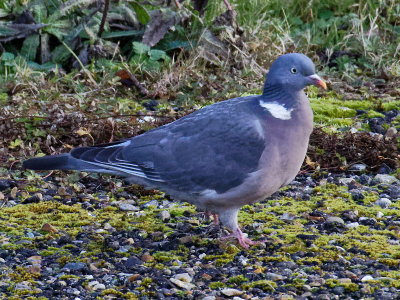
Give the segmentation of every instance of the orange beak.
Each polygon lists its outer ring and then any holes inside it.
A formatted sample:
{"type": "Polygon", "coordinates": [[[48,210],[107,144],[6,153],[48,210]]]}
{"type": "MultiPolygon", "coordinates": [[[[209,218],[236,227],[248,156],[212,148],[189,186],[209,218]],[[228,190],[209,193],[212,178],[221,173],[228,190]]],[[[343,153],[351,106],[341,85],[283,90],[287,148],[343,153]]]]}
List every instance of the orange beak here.
{"type": "Polygon", "coordinates": [[[307,77],[311,80],[312,84],[318,87],[320,87],[326,90],[327,88],[326,82],[321,79],[318,75],[314,74],[307,77]]]}

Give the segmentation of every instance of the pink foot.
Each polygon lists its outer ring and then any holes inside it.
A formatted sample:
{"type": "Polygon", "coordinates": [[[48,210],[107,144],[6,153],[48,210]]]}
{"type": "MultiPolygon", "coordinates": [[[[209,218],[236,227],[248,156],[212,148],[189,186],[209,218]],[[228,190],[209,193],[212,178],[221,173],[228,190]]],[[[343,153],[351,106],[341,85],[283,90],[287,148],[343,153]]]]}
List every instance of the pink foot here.
{"type": "Polygon", "coordinates": [[[253,241],[245,236],[242,231],[238,228],[230,234],[221,238],[224,239],[230,238],[232,237],[237,239],[239,243],[243,248],[248,249],[249,247],[250,246],[260,244],[260,242],[253,241]]]}

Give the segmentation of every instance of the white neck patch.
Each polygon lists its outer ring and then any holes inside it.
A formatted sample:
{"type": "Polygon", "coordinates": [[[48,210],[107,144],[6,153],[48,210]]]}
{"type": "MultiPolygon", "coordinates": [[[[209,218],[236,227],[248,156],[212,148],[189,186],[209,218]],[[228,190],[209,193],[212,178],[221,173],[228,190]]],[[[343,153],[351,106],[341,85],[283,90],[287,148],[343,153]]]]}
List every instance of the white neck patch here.
{"type": "Polygon", "coordinates": [[[275,102],[265,102],[261,100],[260,100],[259,104],[261,106],[269,111],[273,117],[283,120],[287,120],[291,119],[291,113],[293,110],[293,108],[289,109],[287,109],[282,105],[279,104],[275,102]]]}

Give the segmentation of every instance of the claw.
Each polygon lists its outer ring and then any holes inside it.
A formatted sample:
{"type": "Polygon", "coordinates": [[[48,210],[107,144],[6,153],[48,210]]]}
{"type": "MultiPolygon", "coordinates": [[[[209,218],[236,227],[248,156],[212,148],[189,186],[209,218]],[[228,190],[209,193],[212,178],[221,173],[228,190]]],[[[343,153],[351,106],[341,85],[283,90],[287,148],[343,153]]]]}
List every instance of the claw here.
{"type": "Polygon", "coordinates": [[[230,234],[226,236],[222,237],[222,239],[232,238],[236,238],[241,246],[246,249],[253,245],[257,245],[261,243],[262,242],[254,241],[246,237],[242,231],[238,228],[230,234]]]}

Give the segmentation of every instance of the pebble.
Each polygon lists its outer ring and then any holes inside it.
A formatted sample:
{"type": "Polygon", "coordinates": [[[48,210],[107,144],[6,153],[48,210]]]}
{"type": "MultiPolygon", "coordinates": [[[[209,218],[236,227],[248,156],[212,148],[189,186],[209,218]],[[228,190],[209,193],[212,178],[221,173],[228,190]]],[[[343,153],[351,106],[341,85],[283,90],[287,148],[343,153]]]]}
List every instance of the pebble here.
{"type": "Polygon", "coordinates": [[[365,276],[360,280],[363,282],[374,280],[374,279],[371,275],[367,275],[365,276]]]}
{"type": "Polygon", "coordinates": [[[400,198],[400,186],[398,185],[393,185],[388,187],[387,191],[389,194],[389,195],[392,199],[396,199],[400,198]]]}
{"type": "Polygon", "coordinates": [[[348,185],[354,181],[354,179],[352,178],[340,178],[339,180],[339,184],[346,185],[348,185]]]}
{"type": "Polygon", "coordinates": [[[288,213],[284,213],[280,218],[280,220],[284,220],[283,221],[291,223],[292,222],[296,219],[296,216],[294,214],[288,213]]]}
{"type": "Polygon", "coordinates": [[[164,210],[165,211],[161,211],[159,214],[159,218],[160,217],[162,221],[166,221],[170,219],[171,217],[170,213],[168,211],[164,210]]]}
{"type": "Polygon", "coordinates": [[[339,217],[331,216],[332,217],[328,217],[326,220],[327,223],[336,223],[345,224],[344,220],[343,219],[339,217]]]}
{"type": "Polygon", "coordinates": [[[157,200],[152,200],[148,202],[143,205],[144,208],[149,208],[147,207],[153,206],[158,207],[158,203],[159,204],[157,200]]]}
{"type": "Polygon", "coordinates": [[[284,261],[282,262],[278,262],[276,265],[277,267],[282,268],[286,268],[292,270],[298,267],[298,266],[295,262],[289,261],[284,261]]]}
{"type": "Polygon", "coordinates": [[[376,220],[375,218],[361,217],[359,219],[359,223],[362,225],[371,226],[375,225],[377,221],[376,220]]]}
{"type": "Polygon", "coordinates": [[[268,272],[266,274],[266,278],[269,280],[275,281],[279,281],[284,280],[284,277],[282,275],[274,273],[268,272]]]}
{"type": "Polygon", "coordinates": [[[363,174],[359,176],[359,181],[361,184],[368,185],[370,184],[372,180],[371,177],[365,174],[363,174]]]}
{"type": "Polygon", "coordinates": [[[35,236],[33,232],[27,232],[25,235],[29,238],[34,238],[35,236]]]}
{"type": "Polygon", "coordinates": [[[32,288],[31,283],[27,281],[23,281],[18,283],[17,283],[14,288],[14,289],[19,290],[31,290],[32,288]]]}
{"type": "Polygon", "coordinates": [[[374,177],[374,181],[376,181],[378,183],[387,184],[391,184],[399,181],[398,180],[396,177],[395,177],[391,175],[385,174],[378,174],[374,177]]]}
{"type": "Polygon", "coordinates": [[[346,224],[346,227],[350,229],[355,228],[357,228],[360,224],[357,222],[354,222],[346,224]]]}
{"type": "Polygon", "coordinates": [[[57,233],[58,231],[59,230],[52,225],[48,223],[47,223],[43,225],[41,229],[43,231],[45,231],[51,233],[57,233]]]}
{"type": "Polygon", "coordinates": [[[352,190],[350,193],[352,197],[353,200],[358,201],[363,200],[365,197],[360,190],[352,190]]]}
{"type": "Polygon", "coordinates": [[[100,283],[97,281],[92,281],[88,283],[89,290],[90,289],[95,291],[98,290],[104,290],[106,288],[104,284],[100,283]]]}
{"type": "Polygon", "coordinates": [[[144,262],[151,262],[155,260],[154,257],[147,253],[146,253],[141,256],[141,260],[144,262]]]}
{"type": "Polygon", "coordinates": [[[352,283],[352,280],[349,278],[340,278],[339,277],[338,282],[342,284],[347,284],[352,283]]]}
{"type": "Polygon", "coordinates": [[[203,300],[216,300],[216,297],[214,296],[205,296],[205,297],[201,299],[203,300]]]}
{"type": "Polygon", "coordinates": [[[87,267],[85,263],[81,262],[73,263],[75,262],[69,262],[71,263],[67,263],[63,268],[63,270],[68,269],[68,270],[79,271],[85,269],[87,267]]]}
{"type": "Polygon", "coordinates": [[[377,205],[384,209],[385,209],[391,206],[392,202],[392,201],[387,198],[382,198],[378,199],[375,203],[377,205]]]}
{"type": "Polygon", "coordinates": [[[384,215],[384,213],[379,211],[378,210],[376,217],[378,218],[376,219],[381,219],[384,215]]]}
{"type": "Polygon", "coordinates": [[[385,137],[390,138],[396,137],[396,136],[398,132],[396,128],[395,127],[391,127],[386,131],[385,136],[385,137]]]}
{"type": "Polygon", "coordinates": [[[230,297],[235,296],[239,296],[243,294],[244,293],[243,291],[231,288],[225,288],[221,290],[221,293],[225,295],[226,296],[230,297]]]}
{"type": "Polygon", "coordinates": [[[110,223],[105,223],[103,228],[106,230],[110,230],[115,229],[110,223]]]}
{"type": "Polygon", "coordinates": [[[179,273],[181,274],[177,274],[172,277],[174,278],[181,281],[186,282],[192,282],[192,277],[187,273],[179,273]]]}
{"type": "Polygon", "coordinates": [[[120,203],[118,206],[120,210],[125,211],[138,211],[141,210],[137,207],[131,204],[127,203],[120,203]]]}
{"type": "Polygon", "coordinates": [[[360,164],[354,164],[347,170],[354,172],[364,172],[366,170],[367,166],[364,164],[358,163],[360,164]]]}
{"type": "Polygon", "coordinates": [[[175,278],[170,278],[170,281],[177,286],[186,290],[190,290],[196,287],[195,285],[189,282],[185,282],[177,279],[175,278]]]}
{"type": "Polygon", "coordinates": [[[358,220],[358,211],[352,210],[347,210],[342,213],[342,217],[347,221],[349,221],[354,222],[358,220]]]}
{"type": "Polygon", "coordinates": [[[132,268],[136,266],[144,264],[143,263],[143,261],[137,257],[136,256],[132,256],[128,258],[125,262],[126,263],[124,263],[127,268],[132,268]]]}

